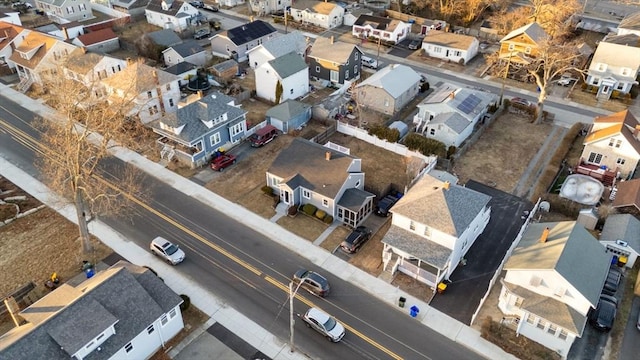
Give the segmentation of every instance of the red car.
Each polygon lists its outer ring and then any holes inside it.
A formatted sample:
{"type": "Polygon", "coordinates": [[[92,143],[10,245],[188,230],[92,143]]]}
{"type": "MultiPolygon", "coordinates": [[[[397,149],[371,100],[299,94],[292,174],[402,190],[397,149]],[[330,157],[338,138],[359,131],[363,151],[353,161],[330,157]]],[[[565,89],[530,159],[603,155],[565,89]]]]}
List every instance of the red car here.
{"type": "Polygon", "coordinates": [[[236,163],[236,156],[234,155],[228,154],[224,154],[217,157],[214,157],[211,162],[211,168],[214,170],[218,171],[222,171],[227,167],[231,165],[236,163]]]}

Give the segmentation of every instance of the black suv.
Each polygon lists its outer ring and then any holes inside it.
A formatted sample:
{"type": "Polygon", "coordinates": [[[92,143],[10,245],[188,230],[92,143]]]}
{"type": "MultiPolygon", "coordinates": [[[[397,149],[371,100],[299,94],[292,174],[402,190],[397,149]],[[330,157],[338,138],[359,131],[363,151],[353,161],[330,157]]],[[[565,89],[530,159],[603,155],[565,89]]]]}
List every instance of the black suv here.
{"type": "Polygon", "coordinates": [[[372,231],[364,226],[359,226],[353,230],[341,244],[340,247],[344,252],[351,254],[357,252],[362,245],[371,237],[372,231]]]}
{"type": "Polygon", "coordinates": [[[603,331],[608,331],[612,328],[615,318],[617,311],[617,306],[618,302],[616,298],[612,296],[605,295],[601,295],[600,299],[596,308],[596,309],[591,312],[589,318],[589,322],[597,329],[603,331]]]}
{"type": "Polygon", "coordinates": [[[379,216],[387,217],[390,215],[389,211],[394,204],[398,201],[398,198],[392,195],[387,195],[378,202],[375,209],[375,214],[379,216]]]}
{"type": "Polygon", "coordinates": [[[301,283],[300,287],[315,295],[322,297],[326,296],[330,292],[330,287],[327,279],[315,272],[304,269],[299,269],[293,276],[293,282],[297,284],[301,283]]]}

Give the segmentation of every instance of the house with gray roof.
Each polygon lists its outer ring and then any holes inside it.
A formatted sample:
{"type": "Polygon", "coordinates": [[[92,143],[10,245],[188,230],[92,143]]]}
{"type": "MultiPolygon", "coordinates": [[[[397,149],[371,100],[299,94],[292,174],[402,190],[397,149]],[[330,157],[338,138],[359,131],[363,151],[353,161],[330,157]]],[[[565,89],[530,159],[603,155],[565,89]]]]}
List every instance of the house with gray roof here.
{"type": "Polygon", "coordinates": [[[206,62],[206,53],[203,47],[193,40],[188,40],[177,44],[176,44],[162,51],[163,58],[166,66],[171,66],[183,62],[188,62],[202,67],[206,62]]]}
{"type": "Polygon", "coordinates": [[[571,346],[576,338],[581,337],[585,328],[590,310],[597,306],[602,289],[608,274],[612,256],[604,251],[602,245],[580,224],[574,221],[534,223],[528,225],[514,250],[504,265],[505,276],[500,280],[501,286],[498,307],[505,316],[503,319],[513,325],[515,332],[541,344],[566,358],[571,346]]]}
{"type": "Polygon", "coordinates": [[[301,32],[296,30],[292,32],[273,38],[251,49],[247,53],[249,66],[254,69],[255,69],[262,65],[266,62],[287,54],[293,52],[297,53],[305,60],[309,47],[308,38],[305,38],[301,32]]]}
{"type": "Polygon", "coordinates": [[[458,147],[473,133],[476,125],[484,120],[490,107],[498,102],[498,97],[494,94],[475,89],[459,87],[449,84],[444,84],[417,105],[418,111],[413,120],[416,132],[424,136],[444,143],[447,147],[451,146],[458,147]]]}
{"type": "Polygon", "coordinates": [[[314,42],[307,57],[309,65],[310,76],[337,84],[341,84],[359,79],[362,67],[361,60],[363,52],[358,46],[350,43],[335,41],[333,37],[328,38],[318,37],[314,42]]]}
{"type": "Polygon", "coordinates": [[[151,42],[152,42],[156,45],[164,47],[169,47],[182,42],[182,40],[173,30],[169,29],[165,29],[147,33],[145,36],[149,38],[151,42]]]}
{"type": "Polygon", "coordinates": [[[393,115],[399,111],[417,95],[420,87],[421,76],[414,70],[408,66],[401,64],[390,64],[355,86],[355,99],[358,105],[367,107],[384,114],[393,115]]]}
{"type": "Polygon", "coordinates": [[[391,227],[382,240],[384,246],[382,254],[384,270],[392,275],[399,271],[431,287],[434,291],[440,283],[449,278],[489,222],[491,209],[488,205],[491,197],[471,189],[438,179],[426,173],[391,209],[392,218],[391,227]]]}
{"type": "Polygon", "coordinates": [[[610,97],[621,98],[630,93],[632,87],[638,84],[637,78],[640,73],[640,35],[633,33],[627,33],[623,35],[610,35],[604,38],[598,45],[589,66],[586,82],[589,88],[597,88],[596,99],[608,100],[610,97]]]}
{"type": "Polygon", "coordinates": [[[300,138],[296,137],[287,148],[283,149],[267,170],[267,186],[271,187],[280,198],[280,202],[288,207],[299,206],[306,204],[311,204],[324,211],[334,219],[350,227],[355,227],[361,224],[372,211],[374,195],[364,190],[365,177],[361,169],[361,159],[325,146],[300,138]]]}
{"type": "Polygon", "coordinates": [[[240,62],[247,60],[247,52],[263,43],[268,41],[281,35],[272,25],[261,20],[254,20],[231,29],[220,32],[210,38],[212,55],[221,57],[234,59],[240,62]]]}
{"type": "Polygon", "coordinates": [[[240,142],[246,135],[246,111],[242,109],[235,103],[235,99],[219,92],[213,92],[197,100],[179,108],[178,110],[148,124],[153,131],[162,137],[157,141],[163,144],[161,156],[168,159],[175,158],[184,164],[194,168],[208,163],[212,156],[221,149],[227,150],[240,142]]]}
{"type": "Polygon", "coordinates": [[[278,104],[288,99],[296,99],[306,95],[309,91],[309,71],[307,65],[300,55],[295,52],[291,52],[287,54],[266,62],[255,70],[256,95],[268,101],[278,104]]]}
{"type": "Polygon", "coordinates": [[[46,13],[50,19],[59,24],[64,24],[73,21],[84,21],[94,18],[89,0],[36,0],[35,5],[36,9],[40,9],[46,13]]]}
{"type": "Polygon", "coordinates": [[[606,251],[610,253],[617,258],[617,263],[628,268],[633,268],[640,252],[640,221],[634,216],[630,214],[611,214],[606,219],[600,237],[600,243],[605,247],[606,251]]]}
{"type": "Polygon", "coordinates": [[[633,13],[631,13],[624,17],[620,22],[617,29],[617,34],[620,35],[631,34],[635,34],[640,36],[640,11],[633,13]]]}
{"type": "Polygon", "coordinates": [[[180,306],[183,300],[158,277],[147,268],[121,261],[106,270],[99,272],[77,286],[63,284],[19,313],[26,323],[12,329],[0,337],[0,359],[145,359],[150,357],[184,327],[180,306]]]}
{"type": "Polygon", "coordinates": [[[269,109],[266,113],[266,121],[284,133],[303,127],[311,118],[312,114],[312,109],[311,105],[291,99],[289,99],[269,109]]]}
{"type": "Polygon", "coordinates": [[[148,23],[154,25],[158,26],[164,29],[171,29],[178,32],[182,32],[198,21],[197,19],[200,14],[197,8],[194,7],[185,1],[177,0],[150,0],[145,9],[145,16],[148,23]]]}
{"type": "Polygon", "coordinates": [[[187,62],[180,62],[163,70],[170,74],[176,75],[179,79],[179,86],[181,87],[186,86],[189,82],[189,78],[197,76],[198,66],[194,64],[187,62]]]}

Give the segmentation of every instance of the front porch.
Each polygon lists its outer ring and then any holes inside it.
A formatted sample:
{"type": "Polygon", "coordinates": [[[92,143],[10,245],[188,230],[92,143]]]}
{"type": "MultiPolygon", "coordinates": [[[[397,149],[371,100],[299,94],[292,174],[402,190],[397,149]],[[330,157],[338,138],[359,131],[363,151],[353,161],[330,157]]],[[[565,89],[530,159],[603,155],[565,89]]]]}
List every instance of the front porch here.
{"type": "Polygon", "coordinates": [[[579,164],[574,168],[575,173],[589,176],[598,180],[605,186],[609,187],[615,184],[617,173],[618,168],[614,171],[609,169],[603,168],[599,165],[586,163],[582,158],[579,164]]]}

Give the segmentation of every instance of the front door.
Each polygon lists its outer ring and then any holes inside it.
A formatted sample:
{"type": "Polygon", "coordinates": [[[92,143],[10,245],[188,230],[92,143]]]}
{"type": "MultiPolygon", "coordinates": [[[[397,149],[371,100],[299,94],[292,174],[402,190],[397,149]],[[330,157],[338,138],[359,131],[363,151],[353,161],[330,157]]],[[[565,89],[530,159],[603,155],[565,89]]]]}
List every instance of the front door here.
{"type": "Polygon", "coordinates": [[[289,204],[290,204],[290,193],[288,191],[284,191],[284,203],[289,204]]]}

